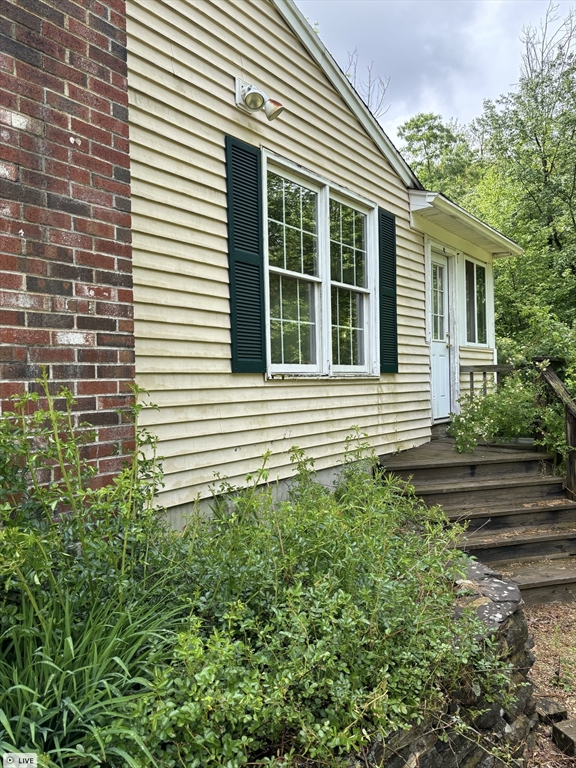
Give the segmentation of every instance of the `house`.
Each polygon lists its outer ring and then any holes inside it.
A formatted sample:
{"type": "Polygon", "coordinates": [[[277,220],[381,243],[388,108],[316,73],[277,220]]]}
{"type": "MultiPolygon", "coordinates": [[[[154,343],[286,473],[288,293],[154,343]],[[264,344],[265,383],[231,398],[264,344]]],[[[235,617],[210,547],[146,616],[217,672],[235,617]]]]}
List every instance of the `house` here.
{"type": "MultiPolygon", "coordinates": [[[[68,219],[44,221],[45,230],[31,233],[66,248],[68,287],[55,283],[52,251],[39,254],[46,271],[42,285],[29,274],[4,292],[27,317],[43,313],[47,336],[29,338],[26,364],[10,380],[13,387],[32,377],[30,351],[50,365],[54,380],[59,380],[58,354],[68,354],[66,375],[82,398],[93,389],[95,401],[84,408],[96,422],[111,411],[105,390],[118,399],[130,371],[131,297],[115,276],[125,274],[130,253],[126,233],[127,200],[130,192],[136,382],[149,390],[159,410],[145,413],[146,424],[158,435],[167,481],[161,500],[178,518],[196,498],[207,497],[216,471],[238,485],[259,467],[263,453],[270,450],[271,479],[291,477],[290,447],[303,447],[326,479],[343,458],[347,438],[357,426],[379,455],[429,442],[433,422],[445,420],[458,406],[461,365],[495,362],[492,259],[521,253],[515,244],[437,193],[425,191],[291,0],[129,0],[126,11],[127,42],[122,35],[123,1],[109,0],[90,12],[77,3],[82,18],[42,20],[55,42],[35,63],[51,62],[54,80],[41,86],[44,109],[33,129],[51,136],[67,169],[66,183],[36,201],[40,211],[51,202],[68,219]],[[65,316],[68,336],[50,325],[50,311],[59,324],[65,316]],[[78,302],[65,312],[64,290],[78,302]],[[70,66],[63,68],[61,48],[68,46],[70,66]],[[126,151],[130,157],[131,183],[127,191],[126,151]]],[[[22,181],[33,188],[35,177],[13,161],[10,195],[22,198],[22,181]]],[[[11,219],[11,248],[23,247],[16,230],[25,218],[26,200],[11,219]]],[[[16,124],[30,104],[20,93],[10,111],[16,124]]],[[[127,429],[118,422],[101,426],[100,449],[115,442],[103,429],[127,429]]],[[[11,25],[36,23],[34,13],[21,9],[11,25]]],[[[12,72],[16,79],[30,76],[30,62],[12,72]]],[[[41,40],[28,34],[27,45],[43,46],[41,40]]],[[[23,354],[13,333],[13,355],[23,354]]],[[[37,149],[47,164],[47,143],[37,149]]]]}

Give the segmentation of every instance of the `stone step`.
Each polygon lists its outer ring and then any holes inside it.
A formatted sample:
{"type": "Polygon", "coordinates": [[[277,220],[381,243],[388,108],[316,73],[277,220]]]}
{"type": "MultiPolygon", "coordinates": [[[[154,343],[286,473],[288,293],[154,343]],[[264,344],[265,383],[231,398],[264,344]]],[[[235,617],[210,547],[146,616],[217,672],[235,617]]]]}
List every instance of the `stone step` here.
{"type": "Polygon", "coordinates": [[[468,532],[487,527],[491,530],[513,528],[511,527],[542,525],[573,522],[576,527],[576,502],[561,497],[559,498],[545,499],[513,505],[494,505],[465,509],[449,509],[445,511],[450,522],[468,522],[468,532]]]}
{"type": "Polygon", "coordinates": [[[497,562],[499,567],[504,561],[511,562],[522,560],[530,560],[536,558],[550,558],[576,556],[576,525],[569,523],[548,526],[520,527],[492,531],[488,529],[484,529],[464,535],[459,545],[461,549],[475,556],[483,563],[489,563],[492,568],[497,562]]]}
{"type": "Polygon", "coordinates": [[[494,562],[490,566],[501,572],[504,579],[512,580],[519,586],[523,598],[527,605],[531,605],[556,601],[576,601],[576,557],[569,557],[551,558],[540,557],[529,560],[494,562]]]}
{"type": "Polygon", "coordinates": [[[508,478],[463,480],[455,482],[433,483],[419,483],[415,485],[416,494],[429,505],[442,505],[445,510],[463,510],[494,505],[502,506],[507,504],[516,506],[544,499],[563,498],[564,494],[562,477],[521,477],[513,476],[508,478]]]}

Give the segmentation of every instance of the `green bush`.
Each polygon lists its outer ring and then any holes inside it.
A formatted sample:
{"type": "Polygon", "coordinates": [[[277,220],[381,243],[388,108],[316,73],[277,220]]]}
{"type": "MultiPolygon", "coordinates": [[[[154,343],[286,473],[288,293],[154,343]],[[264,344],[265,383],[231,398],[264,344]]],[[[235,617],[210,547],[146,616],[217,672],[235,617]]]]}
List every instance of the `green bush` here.
{"type": "Polygon", "coordinates": [[[375,734],[409,726],[442,708],[446,691],[473,675],[489,684],[497,663],[491,650],[477,640],[479,625],[471,615],[453,622],[454,582],[464,568],[464,556],[453,548],[459,530],[447,528],[441,511],[424,507],[405,482],[384,477],[362,445],[349,450],[339,483],[331,490],[317,483],[311,461],[295,448],[296,479],[288,502],[274,503],[265,463],[243,492],[221,482],[211,516],[194,514],[181,534],[167,528],[153,500],[162,480],[154,455],[154,439],[140,432],[132,459],[111,486],[93,491],[90,487],[91,469],[82,458],[82,432],[74,429],[70,394],[53,401],[44,381],[47,409],[23,397],[0,423],[1,543],[3,556],[0,573],[0,750],[39,751],[42,766],[187,766],[239,768],[250,764],[289,766],[302,756],[319,766],[335,764],[339,756],[360,750],[375,734]]]}
{"type": "Polygon", "coordinates": [[[309,460],[296,450],[297,482],[289,503],[273,504],[271,491],[257,486],[265,477],[264,469],[254,480],[254,487],[219,501],[210,520],[198,513],[189,523],[186,536],[190,546],[189,579],[195,590],[194,618],[187,630],[179,634],[174,661],[156,674],[152,688],[137,704],[141,737],[150,728],[157,746],[148,745],[161,766],[242,766],[256,761],[287,764],[297,755],[315,759],[322,765],[365,744],[370,734],[409,726],[441,708],[445,693],[482,655],[475,621],[467,616],[456,629],[452,617],[454,579],[462,572],[464,556],[452,548],[459,531],[447,529],[442,512],[424,507],[404,482],[386,478],[352,451],[338,486],[332,491],[316,483],[309,460]]]}

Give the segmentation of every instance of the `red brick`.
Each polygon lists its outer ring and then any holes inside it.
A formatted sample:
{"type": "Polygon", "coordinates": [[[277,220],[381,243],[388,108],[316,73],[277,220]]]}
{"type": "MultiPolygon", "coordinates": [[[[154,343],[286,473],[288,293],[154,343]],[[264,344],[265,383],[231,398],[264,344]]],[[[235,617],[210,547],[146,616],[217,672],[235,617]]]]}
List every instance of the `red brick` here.
{"type": "Polygon", "coordinates": [[[134,334],[134,321],[131,319],[122,319],[118,321],[118,331],[123,333],[134,334]]]}
{"type": "Polygon", "coordinates": [[[130,148],[129,140],[127,138],[116,135],[114,137],[113,144],[114,148],[128,155],[130,148]]]}
{"type": "Polygon", "coordinates": [[[75,362],[76,354],[74,348],[66,347],[38,347],[29,349],[29,358],[31,363],[71,363],[75,362]]]}
{"type": "Polygon", "coordinates": [[[132,317],[133,309],[132,305],[125,304],[102,302],[104,301],[98,301],[96,305],[96,313],[103,316],[128,318],[132,317]]]}
{"type": "Polygon", "coordinates": [[[129,244],[126,244],[115,241],[103,240],[96,240],[94,244],[95,249],[103,253],[116,255],[117,256],[121,256],[130,257],[131,253],[131,248],[129,244]]]}
{"type": "Polygon", "coordinates": [[[46,345],[50,343],[50,332],[45,330],[36,329],[10,328],[0,328],[0,343],[31,345],[46,345]]]}
{"type": "MultiPolygon", "coordinates": [[[[26,257],[21,260],[20,272],[21,271],[30,275],[43,276],[47,275],[47,264],[43,260],[26,257]]],[[[30,285],[27,289],[40,293],[45,293],[49,291],[42,291],[30,288],[30,285]]]]}
{"type": "Polygon", "coordinates": [[[99,299],[114,299],[118,293],[113,287],[96,285],[82,284],[75,284],[75,295],[81,297],[99,299]]]}
{"type": "Polygon", "coordinates": [[[67,229],[71,227],[72,218],[70,215],[47,209],[37,207],[25,206],[24,218],[28,221],[42,224],[46,224],[56,228],[67,229]]]}
{"type": "Polygon", "coordinates": [[[0,162],[0,178],[9,179],[7,180],[16,181],[18,177],[18,170],[17,166],[10,163],[0,162]]]}
{"type": "Polygon", "coordinates": [[[18,107],[18,95],[14,94],[7,91],[0,90],[0,105],[9,109],[13,111],[17,111],[18,107]]]}
{"type": "Polygon", "coordinates": [[[113,193],[125,196],[130,196],[130,185],[109,178],[101,177],[95,177],[94,182],[95,187],[104,189],[113,193]]]}
{"type": "Polygon", "coordinates": [[[77,263],[83,265],[104,270],[114,270],[115,266],[115,260],[112,256],[108,256],[100,253],[96,253],[87,250],[85,251],[77,251],[76,258],[77,263]]]}
{"type": "MultiPolygon", "coordinates": [[[[43,89],[47,88],[61,93],[65,93],[65,82],[60,78],[52,75],[41,69],[30,66],[20,61],[16,61],[16,79],[22,82],[26,82],[29,87],[38,86],[43,89]]],[[[30,92],[31,88],[26,88],[22,94],[33,98],[30,92]]],[[[52,61],[44,56],[46,62],[52,61]]]]}
{"type": "Polygon", "coordinates": [[[118,361],[123,364],[134,365],[135,361],[135,353],[133,349],[131,350],[126,349],[122,349],[118,351],[118,361]]]}
{"type": "Polygon", "coordinates": [[[120,91],[121,95],[113,99],[116,102],[125,106],[128,106],[127,81],[127,77],[118,73],[114,72],[112,74],[112,85],[120,91]]]}
{"type": "Polygon", "coordinates": [[[110,103],[109,99],[100,97],[91,91],[83,88],[81,88],[74,84],[70,84],[68,90],[68,94],[71,99],[106,114],[110,114],[110,103]]]}
{"type": "Polygon", "coordinates": [[[74,52],[70,52],[70,63],[81,72],[86,79],[82,84],[85,87],[92,88],[92,83],[106,81],[107,83],[110,79],[110,72],[108,68],[92,58],[90,54],[91,46],[89,47],[89,56],[83,56],[74,52]]]}
{"type": "Polygon", "coordinates": [[[132,304],[134,300],[133,295],[133,289],[124,289],[118,288],[118,301],[122,303],[127,303],[132,304]]]}
{"type": "Polygon", "coordinates": [[[124,152],[120,152],[109,147],[98,144],[92,146],[92,151],[95,156],[118,166],[128,168],[130,165],[130,159],[128,154],[124,152]]]}
{"type": "Polygon", "coordinates": [[[112,176],[113,172],[113,167],[112,163],[107,162],[86,152],[82,152],[77,149],[72,152],[72,156],[71,160],[72,164],[89,170],[95,173],[105,176],[112,176]]]}
{"type": "Polygon", "coordinates": [[[26,349],[21,346],[0,345],[0,362],[26,362],[26,349]]]}
{"type": "Polygon", "coordinates": [[[113,209],[98,207],[93,207],[92,214],[94,219],[106,221],[111,223],[119,227],[127,228],[131,228],[131,214],[113,209]]]}
{"type": "MultiPolygon", "coordinates": [[[[3,254],[0,253],[0,270],[5,272],[10,271],[14,272],[18,271],[18,260],[15,255],[3,254]]],[[[0,209],[1,212],[1,206],[0,209]]]]}
{"type": "Polygon", "coordinates": [[[72,196],[76,199],[78,199],[98,205],[98,206],[111,207],[113,203],[113,196],[110,194],[103,191],[97,190],[91,187],[83,186],[76,184],[72,184],[72,196]]]}
{"type": "Polygon", "coordinates": [[[134,438],[134,426],[129,424],[125,425],[119,425],[115,427],[102,428],[99,432],[99,437],[102,442],[111,441],[129,440],[134,438]]]}
{"type": "Polygon", "coordinates": [[[78,360],[85,363],[114,364],[118,362],[119,354],[119,350],[115,349],[98,347],[96,348],[86,348],[78,350],[78,360]]]}
{"type": "Polygon", "coordinates": [[[127,138],[129,134],[129,127],[126,122],[94,110],[91,110],[91,120],[93,123],[110,132],[118,134],[123,137],[127,138]]]}
{"type": "Polygon", "coordinates": [[[44,21],[42,25],[42,33],[48,38],[55,41],[66,48],[73,50],[82,55],[86,55],[87,51],[87,45],[84,39],[78,39],[83,36],[78,34],[77,29],[85,26],[71,17],[68,21],[69,32],[55,25],[48,21],[44,21]]]}
{"type": "Polygon", "coordinates": [[[89,119],[90,110],[87,106],[64,96],[48,91],[47,94],[47,102],[53,107],[67,114],[73,115],[80,119],[87,120],[89,119]]]}
{"type": "Polygon", "coordinates": [[[14,274],[5,274],[1,276],[1,284],[2,288],[8,289],[12,289],[16,290],[23,289],[24,285],[24,278],[22,275],[14,274]]]}
{"type": "Polygon", "coordinates": [[[0,325],[9,326],[25,326],[25,313],[7,310],[5,310],[0,307],[0,325]]]}
{"type": "Polygon", "coordinates": [[[75,330],[68,331],[52,331],[52,343],[56,346],[61,346],[68,345],[76,347],[85,346],[94,346],[96,341],[94,333],[75,330]]]}
{"type": "MultiPolygon", "coordinates": [[[[126,79],[123,75],[116,73],[118,77],[114,85],[109,84],[97,78],[89,78],[88,88],[98,94],[112,101],[122,104],[127,104],[126,79]]],[[[111,79],[115,80],[114,76],[114,72],[111,79]]]]}
{"type": "Polygon", "coordinates": [[[62,62],[65,61],[66,54],[66,50],[64,46],[58,44],[44,34],[40,35],[33,31],[17,25],[16,28],[16,40],[34,49],[62,62]]]}
{"type": "Polygon", "coordinates": [[[0,69],[1,69],[7,72],[13,72],[15,63],[13,57],[10,56],[4,53],[0,53],[0,69]]]}
{"type": "MultiPolygon", "coordinates": [[[[24,394],[26,390],[25,384],[22,382],[8,382],[4,383],[0,383],[0,397],[2,400],[6,400],[11,397],[24,394]]],[[[4,413],[13,409],[13,403],[2,403],[2,407],[1,412],[4,413]]]]}
{"type": "Polygon", "coordinates": [[[10,92],[26,96],[32,99],[36,99],[41,102],[43,99],[43,88],[37,84],[26,80],[25,76],[23,77],[6,74],[2,78],[3,89],[10,92]]]}
{"type": "Polygon", "coordinates": [[[94,381],[87,380],[78,382],[77,388],[78,394],[88,395],[111,394],[118,392],[118,382],[115,380],[105,380],[99,379],[94,381]]]}
{"type": "Polygon", "coordinates": [[[22,239],[12,237],[0,236],[0,250],[9,253],[16,254],[20,254],[22,251],[22,239]]]}
{"type": "Polygon", "coordinates": [[[108,38],[86,24],[81,23],[74,19],[69,19],[68,26],[69,30],[78,38],[82,39],[84,47],[84,51],[77,51],[87,56],[88,48],[86,41],[88,41],[100,47],[104,48],[108,47],[108,38]]]}
{"type": "Polygon", "coordinates": [[[74,218],[74,230],[81,232],[97,237],[102,238],[113,239],[115,235],[115,227],[100,221],[89,220],[81,218],[74,218]]]}
{"type": "MultiPolygon", "coordinates": [[[[0,306],[21,309],[43,311],[50,311],[51,305],[51,301],[49,296],[45,295],[29,293],[19,293],[2,290],[0,292],[0,306]]],[[[10,275],[2,275],[3,286],[1,287],[5,288],[4,281],[10,275]]]]}
{"type": "Polygon", "coordinates": [[[99,472],[103,473],[112,472],[116,473],[121,471],[123,467],[126,462],[126,457],[118,456],[111,458],[107,459],[103,459],[99,461],[99,472]]]}
{"type": "Polygon", "coordinates": [[[85,122],[73,117],[71,121],[71,129],[74,133],[87,138],[93,141],[110,146],[112,143],[112,138],[110,132],[97,127],[90,123],[85,122]]]}
{"type": "Polygon", "coordinates": [[[90,237],[76,233],[60,230],[51,230],[49,238],[51,242],[69,246],[74,248],[89,249],[92,247],[92,240],[90,237]]]}

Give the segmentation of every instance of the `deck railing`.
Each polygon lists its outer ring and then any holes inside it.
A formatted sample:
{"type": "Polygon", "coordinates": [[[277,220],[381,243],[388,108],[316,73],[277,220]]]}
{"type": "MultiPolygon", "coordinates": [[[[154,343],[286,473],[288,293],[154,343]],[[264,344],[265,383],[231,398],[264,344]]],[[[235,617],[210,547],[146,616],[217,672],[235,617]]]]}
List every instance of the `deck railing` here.
{"type": "Polygon", "coordinates": [[[487,393],[487,373],[497,373],[497,382],[499,383],[501,373],[513,371],[515,366],[503,364],[502,365],[492,364],[481,364],[479,365],[460,365],[460,373],[469,373],[470,388],[469,393],[470,399],[473,400],[475,391],[475,373],[482,373],[483,377],[482,386],[482,392],[485,396],[487,393]]]}
{"type": "MultiPolygon", "coordinates": [[[[541,379],[548,385],[556,396],[565,407],[566,433],[566,443],[570,450],[567,457],[566,476],[565,486],[567,491],[572,497],[576,499],[576,404],[569,391],[552,365],[560,360],[539,357],[532,360],[533,364],[539,371],[541,379]],[[547,362],[547,367],[542,366],[543,362],[547,362]]],[[[496,373],[498,384],[502,373],[513,371],[515,367],[511,365],[482,364],[478,365],[460,366],[460,372],[470,374],[470,399],[474,400],[475,386],[475,374],[482,373],[482,392],[485,396],[488,390],[487,385],[487,373],[496,373]]]]}

